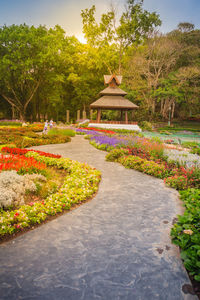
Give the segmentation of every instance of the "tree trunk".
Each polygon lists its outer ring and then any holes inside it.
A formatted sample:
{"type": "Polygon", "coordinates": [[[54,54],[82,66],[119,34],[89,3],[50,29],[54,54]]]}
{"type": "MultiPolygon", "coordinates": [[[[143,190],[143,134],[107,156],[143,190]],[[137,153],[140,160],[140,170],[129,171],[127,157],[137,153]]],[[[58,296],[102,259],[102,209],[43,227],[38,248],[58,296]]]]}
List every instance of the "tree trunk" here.
{"type": "Polygon", "coordinates": [[[15,109],[13,105],[12,106],[12,120],[15,119],[15,109]]]}
{"type": "Polygon", "coordinates": [[[171,114],[172,120],[174,118],[175,106],[175,100],[172,104],[172,116],[171,114]]]}

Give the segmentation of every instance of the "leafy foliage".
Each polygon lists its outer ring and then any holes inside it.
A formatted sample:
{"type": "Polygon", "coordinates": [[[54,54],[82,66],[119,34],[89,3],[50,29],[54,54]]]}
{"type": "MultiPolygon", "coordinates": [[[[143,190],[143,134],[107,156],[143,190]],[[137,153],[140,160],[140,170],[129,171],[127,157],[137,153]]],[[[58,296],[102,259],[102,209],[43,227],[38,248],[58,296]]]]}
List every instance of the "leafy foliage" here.
{"type": "Polygon", "coordinates": [[[199,264],[200,258],[200,222],[199,224],[200,216],[200,189],[188,189],[188,190],[180,192],[181,198],[183,201],[186,209],[183,215],[178,217],[178,221],[177,222],[172,229],[171,232],[172,239],[174,244],[178,245],[181,249],[181,258],[183,259],[185,267],[189,271],[190,275],[193,275],[195,280],[200,281],[200,262],[199,264]]]}

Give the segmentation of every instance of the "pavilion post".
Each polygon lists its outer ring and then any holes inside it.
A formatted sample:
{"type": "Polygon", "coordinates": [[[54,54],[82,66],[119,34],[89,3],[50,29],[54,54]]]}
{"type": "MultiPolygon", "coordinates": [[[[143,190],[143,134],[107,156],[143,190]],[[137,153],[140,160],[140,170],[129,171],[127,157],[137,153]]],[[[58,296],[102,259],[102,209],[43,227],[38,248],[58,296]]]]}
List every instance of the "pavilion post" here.
{"type": "Polygon", "coordinates": [[[129,111],[125,110],[125,124],[128,124],[128,112],[129,111]]]}
{"type": "Polygon", "coordinates": [[[100,123],[101,117],[101,109],[98,108],[97,111],[97,123],[100,123]]]}
{"type": "Polygon", "coordinates": [[[121,115],[120,120],[123,121],[123,110],[121,110],[121,115]]]}

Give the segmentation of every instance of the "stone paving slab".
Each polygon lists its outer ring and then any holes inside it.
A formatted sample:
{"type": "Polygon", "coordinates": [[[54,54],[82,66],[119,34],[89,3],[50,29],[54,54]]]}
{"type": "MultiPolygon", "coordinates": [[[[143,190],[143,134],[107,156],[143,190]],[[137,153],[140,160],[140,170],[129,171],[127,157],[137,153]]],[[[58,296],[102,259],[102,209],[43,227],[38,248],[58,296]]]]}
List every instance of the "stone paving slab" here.
{"type": "Polygon", "coordinates": [[[87,162],[102,171],[102,179],[98,193],[93,200],[84,204],[76,209],[21,236],[12,241],[0,245],[0,300],[23,299],[54,300],[147,300],[192,300],[198,298],[190,294],[183,293],[182,286],[190,283],[181,261],[177,247],[171,244],[169,234],[173,218],[182,211],[177,191],[165,187],[163,181],[133,170],[126,169],[119,164],[104,161],[106,153],[93,148],[82,136],[75,136],[71,143],[36,147],[34,148],[58,154],[83,162],[87,162]]]}

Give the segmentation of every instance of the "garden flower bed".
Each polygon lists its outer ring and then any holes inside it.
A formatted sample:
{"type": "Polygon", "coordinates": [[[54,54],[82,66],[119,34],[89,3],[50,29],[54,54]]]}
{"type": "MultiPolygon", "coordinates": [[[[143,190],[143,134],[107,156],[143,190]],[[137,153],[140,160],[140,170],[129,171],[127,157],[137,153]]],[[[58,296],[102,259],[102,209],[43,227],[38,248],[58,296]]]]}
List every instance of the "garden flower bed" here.
{"type": "Polygon", "coordinates": [[[101,176],[100,172],[86,164],[81,163],[65,158],[55,158],[43,156],[36,152],[32,152],[28,151],[25,158],[36,162],[40,165],[57,168],[65,171],[66,173],[63,184],[56,193],[52,194],[42,201],[38,201],[23,205],[16,209],[10,210],[1,209],[0,214],[0,236],[2,240],[5,238],[18,232],[22,232],[26,229],[41,223],[48,219],[50,216],[54,216],[66,210],[69,210],[73,205],[78,204],[92,197],[97,191],[101,176]]]}
{"type": "Polygon", "coordinates": [[[31,157],[27,157],[19,155],[0,155],[0,172],[2,171],[15,170],[19,173],[17,174],[21,174],[30,173],[28,174],[36,173],[40,173],[42,174],[46,167],[47,166],[43,163],[39,162],[33,158],[31,157]]]}
{"type": "Polygon", "coordinates": [[[111,134],[111,135],[115,134],[115,132],[111,130],[103,129],[101,129],[93,127],[79,127],[79,129],[87,130],[92,131],[90,130],[97,132],[101,132],[107,134],[111,134]]]}
{"type": "Polygon", "coordinates": [[[56,144],[69,142],[71,139],[69,136],[63,135],[40,135],[37,132],[42,130],[41,126],[39,126],[31,127],[33,126],[29,127],[23,128],[25,127],[12,128],[6,127],[2,129],[0,129],[0,145],[14,144],[15,147],[24,148],[34,146],[49,144],[56,144]]]}
{"type": "Polygon", "coordinates": [[[175,244],[180,247],[181,251],[181,257],[184,263],[185,267],[189,273],[195,280],[200,282],[200,189],[189,189],[184,191],[180,191],[181,200],[184,202],[185,207],[185,211],[183,215],[178,217],[178,221],[174,226],[171,231],[171,236],[174,243],[175,244]]]}
{"type": "Polygon", "coordinates": [[[1,150],[1,152],[6,153],[16,154],[20,155],[24,155],[29,152],[34,152],[38,153],[43,156],[56,158],[60,158],[62,156],[60,155],[56,155],[51,153],[47,153],[42,151],[30,149],[29,150],[25,149],[16,148],[4,147],[1,150]]]}
{"type": "MultiPolygon", "coordinates": [[[[181,198],[185,204],[185,211],[183,216],[178,216],[178,220],[171,231],[172,241],[181,248],[181,256],[184,262],[184,264],[189,273],[195,281],[200,281],[200,214],[200,170],[197,164],[185,163],[181,164],[182,160],[178,159],[171,160],[168,156],[163,144],[138,137],[127,137],[117,136],[113,137],[105,136],[98,136],[94,134],[90,136],[90,143],[98,149],[108,151],[108,153],[105,160],[119,162],[127,168],[131,168],[162,179],[167,185],[180,191],[181,198]]],[[[185,159],[189,156],[185,155],[185,159]]]]}

